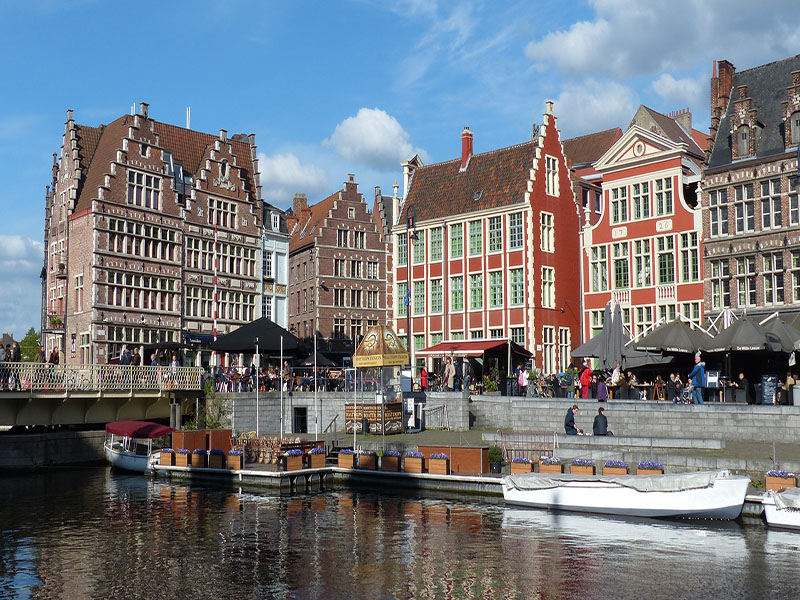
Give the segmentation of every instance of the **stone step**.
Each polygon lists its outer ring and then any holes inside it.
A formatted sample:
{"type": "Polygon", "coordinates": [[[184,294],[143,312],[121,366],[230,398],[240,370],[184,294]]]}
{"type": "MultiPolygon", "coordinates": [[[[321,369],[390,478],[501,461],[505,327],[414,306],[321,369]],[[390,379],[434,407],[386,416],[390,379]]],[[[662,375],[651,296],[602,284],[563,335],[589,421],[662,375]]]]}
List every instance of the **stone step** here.
{"type": "MultiPolygon", "coordinates": [[[[626,436],[569,436],[563,434],[554,436],[559,447],[564,447],[609,449],[630,448],[685,449],[720,450],[725,449],[725,440],[715,439],[634,437],[626,436]]],[[[501,433],[488,432],[482,434],[483,441],[489,443],[499,443],[502,437],[501,433]]],[[[545,436],[552,441],[553,434],[538,433],[539,438],[545,436]]],[[[524,436],[525,432],[515,432],[515,436],[524,436]]]]}

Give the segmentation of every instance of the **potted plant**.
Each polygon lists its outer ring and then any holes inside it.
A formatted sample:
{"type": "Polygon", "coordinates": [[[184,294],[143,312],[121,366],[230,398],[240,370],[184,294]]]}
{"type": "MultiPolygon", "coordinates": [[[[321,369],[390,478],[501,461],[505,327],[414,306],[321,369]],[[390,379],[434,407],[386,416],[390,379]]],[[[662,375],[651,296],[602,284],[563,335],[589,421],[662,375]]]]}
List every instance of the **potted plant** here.
{"type": "Polygon", "coordinates": [[[429,461],[429,473],[445,475],[449,474],[449,458],[447,454],[443,453],[431,453],[429,461]]]}
{"type": "Polygon", "coordinates": [[[425,459],[423,454],[417,451],[407,451],[405,454],[403,469],[405,473],[423,473],[424,469],[424,463],[425,459]]]}
{"type": "Polygon", "coordinates": [[[525,457],[514,457],[511,462],[511,474],[518,474],[531,473],[533,469],[533,463],[529,458],[525,457]]]}
{"type": "Polygon", "coordinates": [[[167,466],[174,466],[175,462],[175,455],[172,448],[162,448],[160,452],[160,464],[167,466]]]}
{"type": "Polygon", "coordinates": [[[641,461],[637,466],[637,475],[656,475],[664,473],[664,469],[663,465],[659,462],[655,461],[641,461]]]}
{"type": "Polygon", "coordinates": [[[361,450],[359,455],[358,466],[359,469],[372,470],[377,470],[377,453],[373,451],[365,450],[361,450]]]}
{"type": "Polygon", "coordinates": [[[398,472],[400,469],[400,451],[390,449],[383,452],[380,463],[381,471],[394,472],[398,472]]]}
{"type": "Polygon", "coordinates": [[[187,467],[192,467],[192,456],[189,450],[185,448],[182,448],[177,450],[175,457],[175,462],[176,466],[187,467]]]}
{"type": "Polygon", "coordinates": [[[553,456],[541,456],[539,460],[539,472],[544,473],[563,473],[563,466],[560,458],[553,456]]]}
{"type": "Polygon", "coordinates": [[[338,466],[342,468],[346,468],[351,469],[355,468],[356,464],[355,452],[351,449],[341,449],[338,453],[338,466]]]}
{"type": "Polygon", "coordinates": [[[797,487],[797,478],[795,474],[784,470],[776,470],[774,469],[767,472],[765,480],[766,488],[767,491],[780,491],[787,488],[797,487]]]}
{"type": "Polygon", "coordinates": [[[284,455],[284,470],[288,471],[303,470],[303,451],[299,449],[289,449],[284,455]]]}
{"type": "Polygon", "coordinates": [[[309,468],[321,468],[325,467],[326,459],[326,453],[325,448],[321,447],[313,447],[309,452],[307,456],[308,464],[309,468]]]}
{"type": "Polygon", "coordinates": [[[629,465],[624,461],[614,460],[610,460],[605,462],[603,469],[603,475],[615,475],[613,476],[628,475],[629,473],[629,465]]]}
{"type": "Polygon", "coordinates": [[[596,466],[593,460],[580,458],[576,458],[571,461],[570,473],[578,475],[596,475],[596,466]]]}
{"type": "Polygon", "coordinates": [[[58,329],[62,327],[63,321],[61,317],[55,316],[50,316],[49,320],[51,328],[56,329],[58,329]]]}
{"type": "Polygon", "coordinates": [[[243,464],[244,454],[242,450],[237,449],[233,449],[228,451],[227,458],[227,468],[237,470],[243,469],[243,464]]]}
{"type": "Polygon", "coordinates": [[[502,473],[503,453],[503,448],[497,445],[491,445],[488,451],[488,459],[490,466],[490,473],[502,473]]]}
{"type": "Polygon", "coordinates": [[[192,467],[196,467],[205,468],[207,459],[207,450],[199,448],[195,448],[192,453],[192,467]]]}
{"type": "Polygon", "coordinates": [[[209,468],[220,469],[224,469],[226,464],[224,450],[215,448],[210,450],[208,461],[209,468]]]}

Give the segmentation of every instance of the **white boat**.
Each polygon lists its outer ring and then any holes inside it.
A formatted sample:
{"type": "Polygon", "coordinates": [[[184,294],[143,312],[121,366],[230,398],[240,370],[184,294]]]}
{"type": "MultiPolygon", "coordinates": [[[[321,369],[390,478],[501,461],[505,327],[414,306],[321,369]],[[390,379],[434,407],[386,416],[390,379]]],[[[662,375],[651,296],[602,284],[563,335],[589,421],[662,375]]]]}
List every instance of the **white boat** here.
{"type": "Polygon", "coordinates": [[[800,529],[800,488],[789,488],[780,492],[776,492],[768,491],[763,495],[762,502],[766,519],[769,526],[790,529],[800,529]]]}
{"type": "Polygon", "coordinates": [[[703,518],[714,519],[736,519],[741,512],[750,480],[747,476],[734,475],[725,470],[716,471],[648,476],[584,476],[565,474],[529,474],[505,476],[501,483],[506,504],[540,508],[643,517],[703,518]]]}
{"type": "Polygon", "coordinates": [[[155,439],[167,435],[173,431],[170,427],[156,423],[141,421],[117,421],[106,424],[106,435],[104,446],[106,456],[113,468],[134,472],[143,473],[149,469],[150,465],[160,460],[160,451],[161,445],[153,443],[155,439]]]}

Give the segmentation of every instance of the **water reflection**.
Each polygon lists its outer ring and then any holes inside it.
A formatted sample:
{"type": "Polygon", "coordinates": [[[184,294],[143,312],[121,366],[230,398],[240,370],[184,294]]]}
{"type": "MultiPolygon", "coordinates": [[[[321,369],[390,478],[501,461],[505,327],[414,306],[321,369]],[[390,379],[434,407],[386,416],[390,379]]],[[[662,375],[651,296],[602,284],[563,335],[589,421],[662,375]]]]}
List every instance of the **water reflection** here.
{"type": "Polygon", "coordinates": [[[694,597],[713,589],[716,597],[761,597],[794,592],[795,560],[800,534],[737,525],[618,519],[521,509],[506,509],[501,503],[476,500],[378,494],[343,491],[285,497],[243,490],[237,492],[155,482],[138,476],[117,476],[97,470],[7,478],[0,492],[0,597],[12,598],[364,598],[661,598],[694,597]]]}

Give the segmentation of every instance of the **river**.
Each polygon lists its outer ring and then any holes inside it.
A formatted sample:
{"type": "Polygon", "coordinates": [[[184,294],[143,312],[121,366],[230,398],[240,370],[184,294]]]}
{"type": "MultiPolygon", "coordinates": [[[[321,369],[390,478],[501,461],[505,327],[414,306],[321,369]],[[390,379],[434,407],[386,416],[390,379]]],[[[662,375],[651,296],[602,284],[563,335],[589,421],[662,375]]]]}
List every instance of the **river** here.
{"type": "Polygon", "coordinates": [[[0,475],[0,598],[230,599],[283,598],[357,599],[390,598],[636,599],[715,598],[796,598],[800,593],[800,533],[768,530],[760,525],[620,519],[505,508],[501,500],[389,494],[344,490],[289,496],[257,491],[235,491],[158,482],[139,476],[122,475],[103,469],[51,471],[32,475],[0,475]]]}

